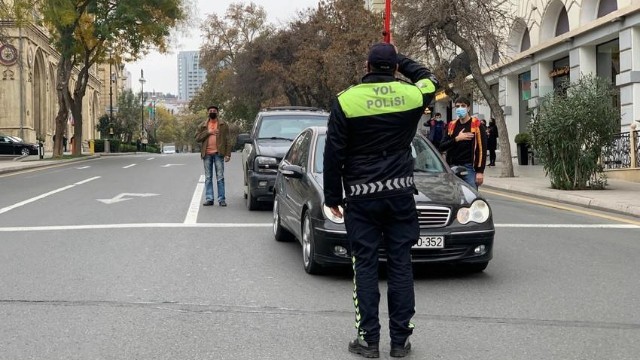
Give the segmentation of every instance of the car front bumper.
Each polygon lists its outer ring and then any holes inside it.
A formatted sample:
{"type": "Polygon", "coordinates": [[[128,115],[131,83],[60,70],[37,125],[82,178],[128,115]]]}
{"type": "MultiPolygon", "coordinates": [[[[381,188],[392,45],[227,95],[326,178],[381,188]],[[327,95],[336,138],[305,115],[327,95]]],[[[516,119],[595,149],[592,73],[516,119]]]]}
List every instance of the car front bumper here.
{"type": "Polygon", "coordinates": [[[262,202],[273,202],[274,198],[274,186],[276,178],[276,173],[259,173],[252,171],[248,174],[248,184],[251,188],[251,195],[259,201],[262,202]]]}

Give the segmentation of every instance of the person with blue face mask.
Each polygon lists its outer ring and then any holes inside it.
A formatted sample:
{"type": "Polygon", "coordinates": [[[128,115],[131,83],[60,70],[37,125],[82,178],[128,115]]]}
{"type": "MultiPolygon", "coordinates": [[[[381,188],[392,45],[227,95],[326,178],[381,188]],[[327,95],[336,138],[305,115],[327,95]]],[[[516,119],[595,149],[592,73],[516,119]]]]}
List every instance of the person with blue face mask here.
{"type": "Polygon", "coordinates": [[[487,135],[486,128],[479,119],[470,116],[469,112],[470,106],[470,101],[464,97],[460,97],[455,102],[455,114],[458,118],[448,124],[444,137],[439,147],[440,152],[446,152],[446,160],[450,166],[462,166],[467,169],[467,173],[464,178],[465,181],[476,189],[483,183],[484,177],[483,173],[486,163],[487,135]]]}

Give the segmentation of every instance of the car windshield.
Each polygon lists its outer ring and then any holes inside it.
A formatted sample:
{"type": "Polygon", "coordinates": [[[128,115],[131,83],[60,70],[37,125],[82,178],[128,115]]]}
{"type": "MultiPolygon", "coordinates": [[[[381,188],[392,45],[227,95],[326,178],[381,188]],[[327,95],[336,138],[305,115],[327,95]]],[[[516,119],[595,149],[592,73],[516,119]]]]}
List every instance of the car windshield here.
{"type": "MultiPolygon", "coordinates": [[[[415,137],[412,142],[411,146],[412,154],[415,160],[414,173],[438,173],[445,172],[445,166],[438,155],[427,143],[422,137],[415,137]]],[[[316,173],[323,173],[323,158],[326,139],[326,135],[323,134],[318,136],[315,149],[316,156],[314,162],[314,169],[316,173]]]]}
{"type": "Polygon", "coordinates": [[[326,126],[328,118],[326,115],[318,116],[311,115],[307,116],[295,115],[284,115],[282,116],[265,116],[262,120],[258,134],[258,139],[275,139],[288,140],[292,141],[304,128],[315,126],[326,126]]]}

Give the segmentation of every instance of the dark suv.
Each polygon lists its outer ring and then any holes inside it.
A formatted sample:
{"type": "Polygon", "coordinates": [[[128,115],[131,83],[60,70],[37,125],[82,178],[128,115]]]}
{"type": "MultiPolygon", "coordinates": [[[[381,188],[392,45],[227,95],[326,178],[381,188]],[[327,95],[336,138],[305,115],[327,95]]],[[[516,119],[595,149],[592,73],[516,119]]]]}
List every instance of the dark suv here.
{"type": "Polygon", "coordinates": [[[309,107],[274,107],[261,110],[256,117],[254,125],[250,134],[239,134],[238,143],[244,143],[242,154],[242,159],[244,175],[244,195],[247,200],[247,206],[249,210],[257,210],[261,204],[269,204],[273,202],[273,187],[277,173],[278,165],[290,146],[292,141],[303,129],[313,126],[326,126],[329,113],[321,109],[309,107]]]}

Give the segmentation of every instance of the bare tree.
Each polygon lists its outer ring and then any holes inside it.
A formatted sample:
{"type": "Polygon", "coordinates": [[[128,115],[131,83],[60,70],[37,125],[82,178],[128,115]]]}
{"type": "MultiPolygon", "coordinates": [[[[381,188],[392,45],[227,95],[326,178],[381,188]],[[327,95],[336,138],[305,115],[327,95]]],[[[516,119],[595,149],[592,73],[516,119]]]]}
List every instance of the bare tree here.
{"type": "Polygon", "coordinates": [[[428,61],[443,84],[453,83],[454,87],[463,88],[462,93],[469,93],[474,90],[467,85],[460,85],[460,77],[467,77],[466,73],[451,74],[452,64],[448,59],[461,51],[463,56],[457,58],[467,65],[475,86],[487,102],[495,119],[500,134],[499,141],[501,152],[501,159],[504,165],[502,172],[503,177],[514,177],[509,138],[503,111],[496,96],[492,93],[481,68],[493,65],[500,50],[506,48],[507,31],[513,22],[512,2],[508,0],[399,0],[394,3],[396,14],[395,23],[397,27],[394,35],[400,44],[404,44],[413,51],[426,53],[428,61]]]}

